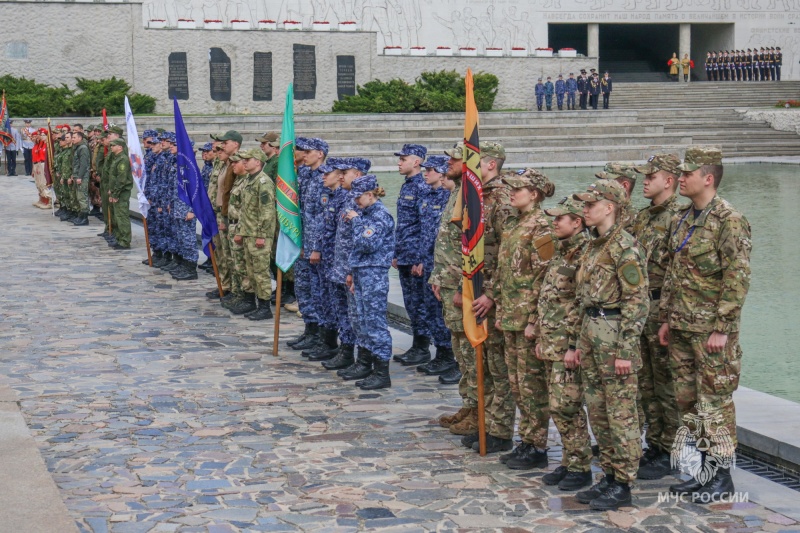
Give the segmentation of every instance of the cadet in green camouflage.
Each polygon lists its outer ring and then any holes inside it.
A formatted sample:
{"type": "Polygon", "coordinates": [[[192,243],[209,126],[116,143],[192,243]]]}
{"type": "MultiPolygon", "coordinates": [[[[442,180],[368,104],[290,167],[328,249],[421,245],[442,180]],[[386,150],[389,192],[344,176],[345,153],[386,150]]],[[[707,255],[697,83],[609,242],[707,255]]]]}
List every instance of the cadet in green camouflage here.
{"type": "Polygon", "coordinates": [[[508,380],[513,397],[520,412],[519,433],[522,442],[505,462],[510,469],[542,468],[547,466],[546,444],[550,414],[547,390],[547,375],[545,362],[535,356],[533,332],[537,321],[537,306],[538,296],[545,270],[555,251],[556,238],[549,221],[540,207],[540,202],[553,195],[555,188],[545,175],[529,167],[512,174],[504,174],[502,181],[512,189],[510,199],[511,205],[518,210],[518,216],[508,218],[504,227],[493,278],[494,297],[496,305],[496,328],[503,331],[505,361],[508,368],[508,380]]]}
{"type": "MultiPolygon", "coordinates": [[[[217,223],[220,229],[218,234],[214,236],[214,252],[216,259],[220,281],[223,292],[227,294],[231,291],[231,256],[228,237],[227,218],[222,213],[222,207],[219,203],[219,185],[224,179],[228,172],[230,164],[228,154],[222,150],[220,143],[217,138],[223,134],[211,134],[214,141],[216,158],[212,172],[209,178],[208,195],[216,215],[217,223]]],[[[216,290],[208,291],[207,296],[216,298],[220,297],[216,290]]]]}
{"type": "Polygon", "coordinates": [[[667,250],[667,229],[673,216],[679,209],[679,202],[676,191],[678,185],[680,158],[674,154],[656,154],[649,158],[647,164],[634,170],[645,175],[643,190],[644,197],[651,200],[651,204],[639,212],[633,225],[633,233],[644,251],[647,262],[648,283],[650,299],[650,310],[641,339],[642,367],[638,374],[640,397],[640,426],[647,424],[646,440],[648,447],[643,456],[638,475],[639,479],[659,479],[670,473],[670,453],[677,429],[678,417],[672,376],[669,367],[669,357],[666,347],[661,345],[658,338],[659,320],[659,307],[665,272],[669,262],[667,250]]]}
{"type": "Polygon", "coordinates": [[[227,215],[228,227],[227,236],[229,249],[231,254],[231,292],[241,298],[246,294],[253,294],[253,289],[251,281],[247,274],[243,241],[241,237],[236,243],[237,227],[239,222],[243,191],[247,184],[248,178],[244,165],[244,155],[240,151],[230,156],[230,160],[233,165],[233,171],[235,175],[234,181],[231,189],[227,215]]]}
{"type": "Polygon", "coordinates": [[[550,414],[561,436],[562,448],[561,466],[551,473],[543,476],[543,483],[550,485],[558,485],[561,490],[576,490],[591,481],[590,462],[592,458],[586,413],[583,408],[584,397],[580,368],[567,368],[564,361],[569,345],[570,332],[579,329],[581,318],[575,292],[575,281],[578,265],[588,242],[588,232],[583,221],[583,203],[570,198],[564,198],[555,208],[545,210],[546,214],[554,217],[554,232],[559,239],[556,254],[549,264],[540,289],[537,307],[538,318],[534,332],[537,342],[537,356],[546,362],[549,379],[548,385],[550,414]]]}
{"type": "Polygon", "coordinates": [[[133,177],[131,171],[130,159],[125,151],[127,147],[124,139],[118,138],[109,143],[110,151],[113,155],[109,167],[108,195],[110,203],[118,206],[112,210],[113,216],[112,224],[117,245],[112,248],[119,250],[124,249],[129,249],[131,245],[131,224],[128,209],[133,182],[133,177]]]}
{"type": "Polygon", "coordinates": [[[637,413],[638,380],[636,374],[641,366],[639,343],[649,307],[645,258],[635,239],[615,222],[616,210],[626,202],[625,191],[619,183],[606,179],[594,182],[585,193],[573,195],[575,199],[585,201],[583,213],[587,225],[595,229],[594,236],[582,260],[577,277],[576,293],[583,319],[579,334],[573,330],[570,334],[570,345],[575,346],[585,385],[585,394],[591,426],[600,448],[600,464],[607,477],[588,490],[577,494],[576,498],[594,510],[607,510],[630,504],[630,482],[635,479],[641,454],[640,430],[637,413]]]}
{"type": "Polygon", "coordinates": [[[631,202],[631,196],[636,183],[638,172],[635,170],[636,164],[632,162],[610,162],[605,165],[604,170],[594,175],[601,179],[608,179],[617,181],[622,186],[626,193],[626,198],[617,215],[617,224],[630,233],[637,213],[631,202]]]}
{"type": "MultiPolygon", "coordinates": [[[[707,428],[714,433],[694,436],[708,438],[712,444],[704,460],[714,462],[717,468],[714,478],[705,484],[686,485],[670,487],[676,492],[699,492],[717,496],[733,491],[730,468],[737,443],[735,412],[732,394],[738,388],[742,354],[739,342],[741,312],[750,284],[751,229],[747,219],[730,204],[716,194],[722,175],[722,156],[720,148],[712,146],[691,146],[686,150],[684,162],[681,166],[680,194],[692,200],[692,206],[674,215],[669,230],[668,251],[671,259],[666,273],[660,308],[661,327],[659,334],[662,343],[668,343],[678,409],[684,424],[689,425],[690,420],[698,414],[697,403],[705,404],[703,411],[718,421],[717,427],[707,428]]],[[[672,454],[680,454],[679,443],[677,437],[672,454]]]]}

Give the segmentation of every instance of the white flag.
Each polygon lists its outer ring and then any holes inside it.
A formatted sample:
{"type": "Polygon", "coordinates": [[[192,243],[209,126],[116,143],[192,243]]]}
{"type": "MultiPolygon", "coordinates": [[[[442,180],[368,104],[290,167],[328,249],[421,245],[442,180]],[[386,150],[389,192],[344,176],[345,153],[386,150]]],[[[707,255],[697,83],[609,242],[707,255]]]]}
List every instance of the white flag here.
{"type": "Polygon", "coordinates": [[[129,103],[127,95],[125,97],[125,114],[127,130],[127,142],[132,174],[138,190],[137,198],[138,198],[140,212],[144,218],[147,218],[148,211],[150,206],[149,202],[145,196],[144,192],[147,175],[144,166],[144,157],[135,122],[129,103]]]}

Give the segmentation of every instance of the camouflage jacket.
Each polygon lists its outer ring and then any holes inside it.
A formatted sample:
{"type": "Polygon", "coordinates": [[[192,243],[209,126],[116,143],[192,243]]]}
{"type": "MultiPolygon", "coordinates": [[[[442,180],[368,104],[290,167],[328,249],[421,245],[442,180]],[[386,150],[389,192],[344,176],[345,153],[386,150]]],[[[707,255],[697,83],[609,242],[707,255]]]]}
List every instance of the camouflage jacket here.
{"type": "Polygon", "coordinates": [[[408,176],[401,187],[397,203],[397,219],[395,239],[395,257],[398,265],[415,265],[423,263],[424,253],[424,245],[422,231],[421,213],[423,200],[430,188],[425,181],[421,173],[413,176],[408,176]]]}
{"type": "Polygon", "coordinates": [[[660,205],[650,205],[639,212],[633,224],[632,232],[644,251],[647,262],[648,285],[649,290],[662,289],[664,282],[664,277],[669,261],[669,255],[667,251],[667,230],[674,215],[680,208],[677,195],[673,194],[670,198],[660,205]]]}
{"type": "MultiPolygon", "coordinates": [[[[231,225],[237,224],[241,216],[241,210],[243,203],[243,190],[246,186],[249,179],[248,174],[235,176],[233,185],[230,192],[230,196],[228,204],[227,216],[231,225]]],[[[231,228],[232,232],[235,228],[231,228]]]]}
{"type": "Polygon", "coordinates": [[[73,147],[73,154],[72,175],[75,179],[88,180],[90,176],[91,158],[88,146],[85,142],[82,141],[73,147]]]}
{"type": "Polygon", "coordinates": [[[214,161],[212,172],[209,179],[208,193],[212,206],[215,211],[219,211],[222,207],[217,205],[217,197],[219,182],[219,175],[226,172],[228,167],[228,161],[224,162],[218,159],[214,161]]]}
{"type": "Polygon", "coordinates": [[[621,226],[627,233],[632,233],[633,224],[637,216],[637,212],[629,198],[628,201],[620,207],[617,218],[617,225],[621,226]]]}
{"type": "Polygon", "coordinates": [[[555,253],[556,239],[549,220],[545,215],[540,206],[536,205],[530,210],[507,220],[498,252],[496,269],[493,277],[494,298],[497,306],[496,315],[504,331],[523,331],[527,325],[536,323],[539,292],[548,263],[555,253]]]}
{"type": "Polygon", "coordinates": [[[570,343],[569,336],[571,331],[577,330],[580,326],[581,318],[575,292],[575,279],[578,266],[588,241],[588,232],[584,231],[559,242],[557,253],[548,265],[539,293],[537,310],[538,314],[535,330],[535,334],[541,347],[541,354],[544,359],[554,361],[562,361],[570,343]]]}
{"type": "Polygon", "coordinates": [[[449,201],[450,191],[442,186],[435,190],[429,186],[427,191],[425,191],[420,209],[422,259],[426,271],[431,272],[433,268],[435,243],[444,209],[449,201]]]}
{"type": "MultiPolygon", "coordinates": [[[[274,238],[277,220],[275,189],[275,183],[262,171],[256,174],[239,178],[243,183],[242,187],[238,189],[240,197],[239,218],[235,233],[244,237],[251,237],[267,239],[274,238]]],[[[233,200],[232,193],[229,209],[229,215],[233,200]]]]}
{"type": "Polygon", "coordinates": [[[493,278],[496,268],[498,251],[502,240],[502,235],[509,217],[518,215],[517,209],[511,206],[510,201],[511,188],[502,181],[503,175],[499,175],[483,185],[484,215],[484,292],[490,299],[495,300],[493,278]]]}
{"type": "Polygon", "coordinates": [[[133,186],[133,179],[131,171],[130,159],[124,151],[119,154],[113,155],[109,158],[110,164],[108,165],[109,177],[108,185],[109,193],[112,198],[118,199],[122,198],[124,194],[129,194],[133,186]]]}
{"type": "Polygon", "coordinates": [[[459,177],[456,181],[456,187],[451,193],[441,217],[434,250],[434,267],[429,280],[430,284],[452,289],[460,288],[463,275],[462,270],[462,231],[460,226],[450,222],[453,217],[453,213],[457,200],[461,195],[461,182],[459,177]]]}
{"type": "Polygon", "coordinates": [[[60,160],[60,169],[59,173],[61,178],[66,181],[71,178],[72,174],[73,163],[74,157],[74,149],[71,147],[66,147],[59,152],[60,160]]]}
{"type": "Polygon", "coordinates": [[[692,206],[678,213],[672,218],[667,246],[670,258],[661,299],[659,318],[661,322],[668,322],[671,328],[685,331],[709,333],[713,331],[728,333],[739,331],[741,312],[750,284],[750,270],[751,230],[748,221],[726,201],[716,196],[695,219],[692,206]]]}
{"type": "MultiPolygon", "coordinates": [[[[582,316],[588,308],[620,309],[621,317],[615,349],[616,358],[632,361],[632,370],[637,371],[641,366],[641,358],[639,346],[641,334],[648,314],[649,306],[648,284],[646,274],[646,260],[635,239],[618,225],[614,225],[607,233],[592,240],[583,256],[577,276],[576,294],[582,316]]],[[[574,329],[570,334],[570,345],[575,345],[579,332],[574,329]]]]}

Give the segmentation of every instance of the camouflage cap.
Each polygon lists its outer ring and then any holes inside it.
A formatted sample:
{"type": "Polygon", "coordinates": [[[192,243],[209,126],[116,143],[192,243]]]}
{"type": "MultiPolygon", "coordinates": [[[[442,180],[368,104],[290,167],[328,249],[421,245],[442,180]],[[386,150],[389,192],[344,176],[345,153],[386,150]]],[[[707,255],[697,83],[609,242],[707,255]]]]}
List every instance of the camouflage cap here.
{"type": "Polygon", "coordinates": [[[229,157],[229,161],[234,162],[242,161],[242,160],[246,158],[243,156],[243,151],[241,150],[233,154],[229,157]]]}
{"type": "Polygon", "coordinates": [[[347,157],[345,158],[337,158],[335,163],[328,163],[338,169],[343,170],[356,169],[365,174],[371,169],[371,161],[367,159],[358,157],[347,157]]]}
{"type": "Polygon", "coordinates": [[[480,141],[480,153],[481,157],[491,157],[497,159],[506,160],[506,153],[504,147],[500,143],[492,141],[480,141]]]}
{"type": "Polygon", "coordinates": [[[219,132],[221,133],[211,134],[210,133],[210,138],[215,141],[219,141],[221,140],[220,138],[226,134],[223,132],[219,132]]]}
{"type": "Polygon", "coordinates": [[[452,158],[457,159],[463,159],[463,153],[464,145],[463,141],[460,141],[454,144],[452,148],[444,150],[444,154],[452,158]]]}
{"type": "Polygon", "coordinates": [[[705,146],[693,145],[686,149],[683,163],[677,168],[681,171],[691,172],[699,168],[704,165],[722,165],[722,156],[721,147],[717,146],[705,146]]]}
{"type": "Polygon", "coordinates": [[[350,194],[354,199],[360,197],[363,193],[376,190],[378,187],[377,177],[374,175],[370,174],[357,178],[352,182],[350,194]]]}
{"type": "Polygon", "coordinates": [[[440,174],[445,174],[447,171],[449,158],[444,155],[429,155],[426,161],[421,164],[421,167],[427,169],[432,169],[436,172],[440,174]]]}
{"type": "Polygon", "coordinates": [[[145,129],[142,134],[142,138],[145,139],[143,138],[157,137],[159,134],[156,130],[152,129],[145,129]]]}
{"type": "Polygon", "coordinates": [[[573,199],[586,202],[595,202],[601,200],[607,200],[617,204],[621,205],[627,201],[625,190],[619,183],[613,180],[605,179],[600,179],[588,187],[587,192],[574,194],[573,199]]]}
{"type": "Polygon", "coordinates": [[[329,157],[326,162],[318,167],[318,170],[324,174],[327,174],[335,170],[339,170],[339,166],[340,166],[342,162],[342,158],[333,157],[329,157]]]}
{"type": "Polygon", "coordinates": [[[176,136],[174,132],[164,132],[159,136],[159,140],[164,141],[168,141],[174,143],[176,143],[176,136]]]}
{"type": "Polygon", "coordinates": [[[265,142],[269,144],[274,147],[280,146],[280,134],[276,132],[272,131],[273,132],[268,132],[259,138],[254,139],[260,143],[265,142]]]}
{"type": "Polygon", "coordinates": [[[297,150],[305,151],[320,150],[326,157],[329,150],[329,144],[320,138],[315,138],[297,137],[295,144],[297,150]]]}
{"type": "Polygon", "coordinates": [[[262,162],[266,162],[266,155],[261,149],[257,148],[253,148],[245,150],[239,150],[238,154],[241,159],[256,159],[262,162]]]}
{"type": "Polygon", "coordinates": [[[404,144],[402,148],[399,152],[395,152],[394,155],[402,157],[403,156],[413,155],[420,158],[424,160],[426,156],[427,152],[427,148],[421,145],[415,144],[404,144]]]}
{"type": "Polygon", "coordinates": [[[240,146],[243,141],[243,137],[238,131],[234,130],[229,130],[222,135],[218,135],[216,140],[223,141],[228,141],[228,140],[236,142],[240,144],[240,146]]]}
{"type": "Polygon", "coordinates": [[[681,163],[680,158],[675,154],[660,153],[651,156],[645,165],[635,167],[636,171],[645,175],[652,174],[660,170],[666,171],[672,174],[680,174],[678,167],[681,163]]]}
{"type": "Polygon", "coordinates": [[[635,170],[636,164],[632,162],[608,162],[602,171],[594,175],[598,178],[612,180],[619,178],[627,178],[635,181],[639,173],[635,170]]]}
{"type": "Polygon", "coordinates": [[[126,143],[123,139],[119,138],[114,140],[113,140],[108,144],[111,146],[120,146],[125,147],[126,143]]]}
{"type": "Polygon", "coordinates": [[[123,135],[124,133],[124,129],[119,126],[113,124],[109,126],[108,131],[112,133],[115,133],[119,135],[123,135]]]}
{"type": "Polygon", "coordinates": [[[213,150],[213,144],[212,142],[208,142],[203,145],[203,146],[199,148],[199,151],[207,152],[213,150]]]}
{"type": "Polygon", "coordinates": [[[555,217],[563,215],[570,214],[583,218],[583,210],[584,202],[576,199],[573,197],[564,197],[557,205],[557,206],[544,210],[547,215],[555,217]]]}
{"type": "Polygon", "coordinates": [[[505,174],[501,180],[512,188],[532,187],[544,191],[554,187],[547,177],[538,170],[531,168],[519,169],[514,173],[505,174]]]}

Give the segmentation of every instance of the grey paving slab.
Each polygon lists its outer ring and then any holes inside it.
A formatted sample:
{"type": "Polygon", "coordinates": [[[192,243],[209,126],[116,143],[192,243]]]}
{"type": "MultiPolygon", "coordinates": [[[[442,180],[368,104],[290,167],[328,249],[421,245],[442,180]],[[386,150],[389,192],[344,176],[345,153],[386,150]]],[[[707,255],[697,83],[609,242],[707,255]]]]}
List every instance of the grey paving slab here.
{"type": "MultiPolygon", "coordinates": [[[[282,346],[278,357],[271,356],[272,322],[256,324],[232,315],[202,295],[214,285],[210,276],[182,284],[139,263],[144,258],[141,231],[135,232],[131,252],[113,252],[95,235],[101,228],[94,220],[88,228],[73,228],[30,206],[35,194],[29,179],[0,177],[1,243],[7,251],[0,277],[0,383],[13,389],[19,401],[18,429],[26,431],[33,443],[26,450],[40,456],[74,525],[85,532],[363,531],[617,531],[625,529],[662,531],[791,530],[799,527],[784,503],[770,504],[768,486],[757,503],[717,504],[707,507],[656,501],[671,480],[636,484],[634,506],[615,513],[592,513],[567,494],[541,484],[541,472],[511,472],[491,456],[483,458],[459,445],[458,438],[438,426],[433,419],[460,406],[457,390],[392,364],[392,389],[364,393],[282,346]]],[[[297,316],[283,316],[282,334],[289,337],[303,328],[297,316]]],[[[28,522],[13,531],[30,531],[44,510],[38,507],[23,515],[28,522]]],[[[557,467],[560,455],[558,436],[551,432],[550,469],[557,467]]],[[[395,352],[410,345],[408,336],[393,330],[395,352]]],[[[10,510],[0,504],[0,525],[10,510]]],[[[1,461],[0,469],[10,473],[8,461],[1,461]]],[[[19,481],[2,481],[3,489],[19,481]]],[[[746,477],[738,487],[747,491],[746,477]]]]}

